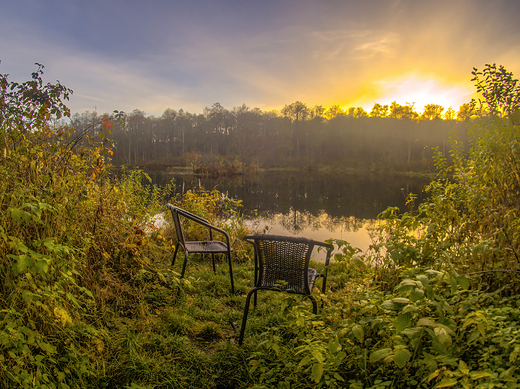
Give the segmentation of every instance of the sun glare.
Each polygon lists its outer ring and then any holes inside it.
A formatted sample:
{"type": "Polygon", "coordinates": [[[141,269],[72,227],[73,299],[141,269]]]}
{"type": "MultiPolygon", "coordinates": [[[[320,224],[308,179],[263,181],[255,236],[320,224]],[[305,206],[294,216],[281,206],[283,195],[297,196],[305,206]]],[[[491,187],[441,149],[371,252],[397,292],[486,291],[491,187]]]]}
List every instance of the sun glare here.
{"type": "Polygon", "coordinates": [[[419,113],[423,111],[425,105],[430,104],[437,104],[443,106],[446,111],[450,107],[457,111],[462,104],[470,101],[473,88],[469,85],[458,84],[452,85],[446,85],[432,78],[421,78],[414,76],[407,78],[389,81],[379,81],[377,89],[381,91],[380,97],[374,101],[383,104],[390,104],[394,101],[401,105],[409,104],[413,104],[415,110],[419,113]]]}

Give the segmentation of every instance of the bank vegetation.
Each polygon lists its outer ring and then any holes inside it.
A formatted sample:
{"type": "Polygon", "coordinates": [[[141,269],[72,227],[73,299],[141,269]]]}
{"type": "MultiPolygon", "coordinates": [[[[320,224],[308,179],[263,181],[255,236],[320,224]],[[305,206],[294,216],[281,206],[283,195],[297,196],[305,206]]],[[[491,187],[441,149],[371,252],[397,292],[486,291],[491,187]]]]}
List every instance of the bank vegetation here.
{"type": "MultiPolygon", "coordinates": [[[[114,151],[110,133],[124,116],[103,116],[84,129],[53,123],[71,114],[64,103],[72,92],[60,84],[43,84],[41,65],[27,82],[18,84],[0,76],[0,247],[0,388],[353,388],[519,388],[520,344],[520,167],[520,135],[516,120],[520,103],[520,88],[507,70],[489,65],[473,76],[485,104],[476,106],[480,116],[471,121],[464,144],[454,136],[443,153],[439,148],[433,158],[439,176],[428,186],[429,199],[417,205],[410,195],[407,210],[387,208],[374,228],[374,244],[365,252],[331,236],[337,252],[329,267],[328,289],[324,295],[315,290],[321,309],[313,316],[308,299],[277,293],[261,296],[257,308],[250,313],[244,345],[238,347],[236,330],[241,321],[244,298],[252,283],[252,254],[239,237],[248,232],[240,216],[240,201],[226,199],[217,192],[188,193],[184,198],[173,197],[169,190],[142,185],[143,173],[134,170],[115,177],[109,170],[114,151]],[[164,206],[170,201],[210,220],[230,232],[234,252],[236,294],[229,293],[229,275],[222,261],[213,275],[210,264],[201,259],[193,259],[183,280],[170,265],[174,235],[164,206]]],[[[189,227],[192,234],[201,233],[194,227],[189,227]]]]}

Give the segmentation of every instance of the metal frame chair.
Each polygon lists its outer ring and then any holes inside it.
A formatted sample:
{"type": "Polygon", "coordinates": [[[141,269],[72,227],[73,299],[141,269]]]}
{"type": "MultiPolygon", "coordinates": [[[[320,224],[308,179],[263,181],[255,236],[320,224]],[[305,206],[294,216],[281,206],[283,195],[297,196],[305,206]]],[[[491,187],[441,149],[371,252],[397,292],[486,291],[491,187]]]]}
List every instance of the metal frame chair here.
{"type": "Polygon", "coordinates": [[[251,234],[243,237],[244,240],[254,246],[255,258],[254,286],[249,292],[246,299],[239,340],[242,345],[251,298],[254,293],[254,304],[256,308],[257,298],[257,291],[262,289],[288,292],[308,296],[313,305],[313,313],[317,314],[317,305],[316,300],[311,294],[314,285],[317,277],[323,277],[322,291],[325,292],[326,284],[326,274],[333,248],[331,244],[300,237],[293,237],[265,234],[251,234]],[[327,248],[324,273],[320,274],[315,269],[309,268],[309,264],[312,252],[316,245],[327,248]]]}
{"type": "Polygon", "coordinates": [[[230,243],[229,235],[223,230],[212,225],[206,220],[185,210],[172,205],[167,203],[167,208],[171,211],[175,227],[177,238],[177,242],[174,253],[171,266],[174,266],[179,247],[183,247],[185,258],[181,274],[182,279],[185,273],[189,253],[200,253],[203,255],[209,252],[212,256],[213,273],[216,273],[215,262],[215,254],[227,254],[229,267],[231,284],[231,291],[234,295],[234,286],[232,264],[231,254],[232,250],[230,243]],[[181,223],[180,216],[208,228],[209,236],[209,240],[201,241],[186,241],[184,231],[181,223]],[[218,240],[213,240],[213,231],[222,234],[225,238],[225,243],[218,240]]]}

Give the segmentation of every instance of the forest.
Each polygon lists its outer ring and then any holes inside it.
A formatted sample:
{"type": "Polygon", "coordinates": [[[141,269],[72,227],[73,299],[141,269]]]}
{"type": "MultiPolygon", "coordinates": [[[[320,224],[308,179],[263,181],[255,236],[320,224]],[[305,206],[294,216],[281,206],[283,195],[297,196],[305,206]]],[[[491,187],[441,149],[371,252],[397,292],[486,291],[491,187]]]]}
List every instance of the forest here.
{"type": "MultiPolygon", "coordinates": [[[[126,129],[125,115],[102,116],[83,130],[62,121],[72,116],[65,103],[72,91],[60,83],[44,83],[41,64],[27,82],[11,82],[7,75],[0,75],[0,339],[0,388],[78,389],[93,388],[157,389],[162,388],[256,389],[337,388],[360,389],[417,388],[520,388],[520,105],[520,84],[503,66],[486,65],[482,71],[473,70],[473,80],[483,101],[474,105],[474,117],[468,121],[466,144],[452,136],[444,154],[440,148],[432,157],[437,174],[425,189],[429,197],[420,202],[410,193],[405,211],[389,206],[373,225],[371,246],[365,252],[340,239],[328,239],[336,249],[329,266],[313,261],[312,266],[328,276],[326,290],[312,290],[320,308],[314,315],[309,299],[295,294],[261,291],[256,308],[250,310],[244,342],[239,346],[237,330],[242,322],[246,295],[253,285],[254,265],[252,249],[242,239],[255,228],[244,224],[240,200],[227,198],[217,191],[189,191],[178,197],[165,188],[142,184],[149,177],[137,168],[113,174],[110,159],[115,155],[110,133],[118,125],[126,129]],[[230,270],[220,258],[214,273],[209,259],[190,257],[185,277],[181,279],[179,262],[172,266],[172,254],[177,242],[167,202],[207,219],[231,236],[234,294],[230,289],[230,270]]],[[[207,230],[187,223],[187,235],[203,241],[207,230]]],[[[401,118],[380,118],[391,123],[401,118]]],[[[294,153],[298,146],[287,140],[294,153]]]]}
{"type": "MultiPolygon", "coordinates": [[[[146,117],[144,112],[137,109],[127,114],[118,112],[119,121],[115,123],[110,136],[115,145],[112,163],[116,165],[137,166],[160,169],[169,166],[235,166],[252,166],[258,168],[303,167],[317,167],[324,166],[346,169],[379,170],[391,170],[399,172],[431,172],[435,170],[432,158],[437,149],[446,154],[451,137],[457,137],[463,143],[467,138],[466,124],[473,114],[470,103],[463,104],[456,115],[450,107],[443,116],[444,107],[434,104],[428,104],[421,115],[410,105],[401,106],[395,102],[389,106],[376,103],[369,114],[362,107],[352,107],[344,111],[337,105],[325,110],[320,106],[310,108],[298,101],[276,111],[264,112],[257,108],[251,109],[244,105],[228,110],[218,103],[198,114],[168,109],[159,117],[146,117]]],[[[72,115],[72,125],[80,131],[88,128],[100,118],[95,111],[72,115]]]]}

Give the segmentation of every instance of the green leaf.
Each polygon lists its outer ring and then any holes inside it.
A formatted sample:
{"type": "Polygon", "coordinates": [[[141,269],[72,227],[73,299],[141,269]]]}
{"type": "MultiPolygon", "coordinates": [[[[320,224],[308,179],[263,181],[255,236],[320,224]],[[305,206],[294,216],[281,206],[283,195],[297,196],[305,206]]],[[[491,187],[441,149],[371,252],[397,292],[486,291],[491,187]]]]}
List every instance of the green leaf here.
{"type": "Polygon", "coordinates": [[[317,363],[312,366],[312,376],[315,382],[318,383],[320,380],[323,374],[324,368],[323,364],[319,363],[317,363]]]}
{"type": "Polygon", "coordinates": [[[456,293],[458,285],[458,283],[456,279],[451,277],[449,279],[451,287],[451,292],[452,294],[456,293]]]}
{"type": "Polygon", "coordinates": [[[402,331],[401,334],[408,336],[411,339],[413,339],[419,336],[424,332],[424,328],[420,327],[415,327],[413,328],[407,328],[402,331]]]}
{"type": "Polygon", "coordinates": [[[409,360],[411,356],[411,353],[405,348],[401,348],[403,349],[399,349],[395,350],[394,355],[393,361],[399,368],[403,368],[409,360]]]}
{"type": "Polygon", "coordinates": [[[395,304],[392,300],[386,300],[381,304],[381,308],[388,310],[397,310],[399,309],[399,305],[395,304]]]}
{"type": "Polygon", "coordinates": [[[392,354],[392,349],[388,348],[384,348],[376,351],[371,354],[369,360],[371,363],[377,362],[387,357],[392,354]]]}
{"type": "Polygon", "coordinates": [[[443,379],[439,384],[435,386],[435,389],[442,388],[452,387],[456,385],[457,385],[458,382],[457,379],[443,379]]]}
{"type": "Polygon", "coordinates": [[[433,329],[436,337],[439,342],[445,349],[451,346],[452,342],[452,338],[451,337],[448,333],[445,328],[439,327],[437,327],[433,329]]]}
{"type": "Polygon", "coordinates": [[[445,273],[436,270],[430,269],[425,271],[427,272],[426,273],[430,275],[441,276],[445,275],[443,274],[445,273]]]}
{"type": "Polygon", "coordinates": [[[511,363],[515,363],[517,359],[520,354],[520,345],[516,345],[512,353],[509,356],[509,360],[511,363]]]}
{"type": "Polygon", "coordinates": [[[363,342],[364,338],[364,331],[362,326],[360,325],[354,325],[352,329],[352,333],[359,342],[363,342]]]}
{"type": "Polygon", "coordinates": [[[410,322],[411,322],[412,314],[408,312],[409,313],[402,313],[396,318],[395,323],[396,330],[398,333],[402,331],[409,326],[410,322]]]}
{"type": "Polygon", "coordinates": [[[32,302],[34,294],[30,291],[28,290],[24,290],[22,293],[22,297],[26,303],[30,304],[32,302]]]}
{"type": "Polygon", "coordinates": [[[464,276],[461,276],[457,278],[459,284],[463,290],[468,290],[470,286],[470,283],[468,278],[464,276]]]}
{"type": "Polygon", "coordinates": [[[470,335],[468,339],[467,343],[470,344],[480,337],[482,336],[478,330],[474,330],[470,335]]]}
{"type": "Polygon", "coordinates": [[[342,349],[341,348],[338,337],[336,336],[334,340],[329,341],[328,348],[329,351],[332,355],[342,349]]]}
{"type": "Polygon", "coordinates": [[[317,350],[313,350],[312,352],[312,356],[318,361],[318,363],[322,364],[324,362],[325,358],[324,358],[322,353],[321,352],[317,350]]]}
{"type": "Polygon", "coordinates": [[[54,354],[56,351],[56,349],[52,344],[41,341],[38,343],[41,349],[47,353],[48,354],[54,354]]]}
{"type": "Polygon", "coordinates": [[[36,262],[36,270],[37,270],[39,274],[43,275],[47,273],[49,268],[48,264],[46,260],[41,260],[36,262]]]}
{"type": "Polygon", "coordinates": [[[491,373],[489,373],[486,371],[472,371],[469,375],[472,380],[479,380],[486,377],[491,377],[491,373]]]}
{"type": "Polygon", "coordinates": [[[18,221],[21,221],[22,219],[27,223],[32,219],[32,215],[28,212],[15,208],[8,208],[8,211],[11,215],[11,217],[18,221]]]}
{"type": "Polygon", "coordinates": [[[21,273],[25,271],[28,268],[32,267],[34,264],[34,260],[30,257],[26,255],[20,255],[18,256],[17,269],[19,273],[21,273]]]}
{"type": "Polygon", "coordinates": [[[434,321],[428,318],[422,318],[417,322],[417,326],[425,326],[436,327],[437,325],[438,324],[434,321]]]}
{"type": "Polygon", "coordinates": [[[418,282],[410,279],[406,279],[402,281],[401,282],[398,286],[398,290],[401,291],[406,291],[411,289],[416,288],[418,282]]]}
{"type": "Polygon", "coordinates": [[[425,287],[428,285],[429,285],[429,278],[425,275],[419,275],[418,277],[417,275],[417,280],[420,281],[424,288],[425,287]]]}
{"type": "Polygon", "coordinates": [[[9,237],[12,239],[9,241],[9,245],[11,249],[20,251],[24,253],[27,253],[29,250],[27,246],[17,238],[15,237],[9,237]]]}
{"type": "Polygon", "coordinates": [[[425,294],[424,290],[420,289],[414,289],[410,294],[410,300],[413,301],[417,301],[423,299],[425,294]]]}
{"type": "Polygon", "coordinates": [[[306,365],[309,364],[312,359],[310,355],[309,355],[305,357],[304,357],[300,362],[298,366],[298,368],[302,368],[301,367],[306,365]]]}
{"type": "Polygon", "coordinates": [[[460,360],[459,363],[459,369],[463,374],[467,375],[470,371],[470,370],[467,365],[463,360],[460,360]]]}

